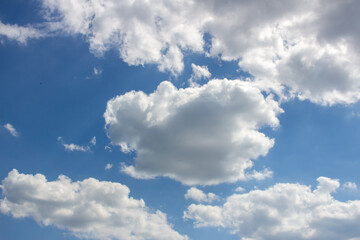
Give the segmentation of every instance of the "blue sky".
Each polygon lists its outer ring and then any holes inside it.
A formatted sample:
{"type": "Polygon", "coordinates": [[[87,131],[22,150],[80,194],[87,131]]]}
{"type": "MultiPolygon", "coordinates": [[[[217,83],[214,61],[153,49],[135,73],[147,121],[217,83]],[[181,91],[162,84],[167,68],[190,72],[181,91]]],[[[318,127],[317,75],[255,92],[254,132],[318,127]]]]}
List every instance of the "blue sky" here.
{"type": "Polygon", "coordinates": [[[288,1],[285,5],[275,0],[268,6],[261,0],[250,3],[243,1],[186,1],[149,3],[145,1],[67,1],[47,0],[25,1],[0,1],[0,178],[1,182],[0,215],[0,238],[5,240],[30,238],[39,239],[271,239],[360,239],[359,147],[360,137],[360,53],[356,43],[360,36],[354,25],[358,19],[359,4],[352,1],[288,1]]]}

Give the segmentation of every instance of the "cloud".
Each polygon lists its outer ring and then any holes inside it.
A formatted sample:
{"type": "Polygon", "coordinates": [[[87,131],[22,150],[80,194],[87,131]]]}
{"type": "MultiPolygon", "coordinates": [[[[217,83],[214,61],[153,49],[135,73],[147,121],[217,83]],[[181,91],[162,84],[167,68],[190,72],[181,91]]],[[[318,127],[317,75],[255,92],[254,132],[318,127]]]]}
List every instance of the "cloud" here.
{"type": "Polygon", "coordinates": [[[276,127],[279,123],[277,116],[282,110],[269,94],[265,99],[260,91],[250,83],[237,80],[231,81],[226,79],[222,80],[212,80],[202,86],[195,86],[177,90],[170,82],[162,82],[154,92],[148,95],[140,91],[132,91],[109,100],[104,114],[107,134],[113,144],[121,147],[121,151],[125,152],[136,151],[135,165],[123,166],[122,171],[136,178],[151,178],[157,176],[166,176],[188,184],[217,184],[223,182],[233,182],[250,178],[260,178],[269,175],[270,171],[266,169],[262,172],[247,172],[253,165],[253,160],[260,156],[265,156],[274,143],[274,140],[269,138],[258,130],[265,126],[276,127]]]}
{"type": "Polygon", "coordinates": [[[96,137],[94,136],[90,141],[90,145],[95,146],[96,144],[96,137]]]}
{"type": "Polygon", "coordinates": [[[211,77],[211,73],[209,71],[207,66],[199,66],[192,63],[191,65],[192,69],[192,74],[189,80],[188,81],[190,84],[190,86],[194,86],[198,83],[195,82],[203,78],[209,78],[211,77]]]}
{"type": "Polygon", "coordinates": [[[86,179],[82,181],[72,182],[68,177],[61,175],[56,181],[47,181],[44,175],[39,174],[33,175],[20,174],[14,168],[2,182],[1,186],[4,198],[0,200],[0,211],[4,214],[10,214],[15,218],[31,217],[40,224],[47,226],[55,226],[61,229],[67,230],[79,238],[104,239],[130,239],[137,240],[150,239],[163,240],[167,239],[182,240],[188,238],[174,231],[167,221],[166,215],[160,211],[152,212],[145,206],[145,202],[142,199],[138,200],[129,197],[129,188],[122,184],[111,182],[101,181],[91,178],[86,179]]]}
{"type": "Polygon", "coordinates": [[[195,187],[191,187],[187,192],[185,195],[185,199],[189,199],[194,200],[198,202],[206,202],[210,203],[215,200],[219,198],[218,197],[216,194],[212,193],[205,194],[203,191],[195,187]]]}
{"type": "Polygon", "coordinates": [[[112,148],[109,146],[105,146],[104,149],[105,151],[112,152],[112,148]]]}
{"type": "Polygon", "coordinates": [[[105,170],[110,170],[113,166],[113,164],[108,163],[107,165],[106,163],[105,170]]]}
{"type": "Polygon", "coordinates": [[[235,190],[235,192],[243,192],[246,190],[244,188],[239,186],[239,188],[238,186],[235,190]]]}
{"type": "Polygon", "coordinates": [[[62,137],[59,136],[57,139],[65,149],[67,151],[71,151],[71,152],[75,151],[86,152],[90,152],[91,150],[91,146],[95,146],[96,144],[96,139],[95,135],[90,141],[90,145],[84,146],[77,145],[72,143],[70,144],[65,143],[62,138],[62,137]]]}
{"type": "Polygon", "coordinates": [[[339,181],[324,177],[319,177],[317,189],[313,190],[310,187],[299,184],[283,183],[279,183],[265,190],[253,190],[248,193],[230,195],[222,206],[217,206],[197,204],[191,204],[184,214],[184,218],[193,220],[196,227],[218,227],[227,228],[232,234],[237,234],[244,239],[252,239],[256,240],[267,239],[301,239],[318,240],[322,239],[333,240],[342,239],[346,240],[355,239],[360,235],[360,231],[358,227],[358,223],[360,219],[360,201],[351,201],[343,202],[335,200],[331,194],[340,186],[339,181]]]}
{"type": "Polygon", "coordinates": [[[2,126],[7,130],[7,132],[8,130],[10,134],[15,137],[19,137],[19,133],[17,131],[13,126],[12,124],[8,123],[2,126]]]}
{"type": "Polygon", "coordinates": [[[102,74],[102,69],[98,67],[94,67],[93,72],[95,76],[98,76],[102,74]]]}
{"type": "Polygon", "coordinates": [[[11,25],[13,24],[5,24],[0,21],[0,40],[2,38],[1,37],[5,37],[10,40],[14,40],[17,41],[22,44],[26,44],[29,38],[30,39],[37,39],[42,37],[45,35],[41,31],[31,26],[26,26],[26,27],[15,25],[17,24],[11,25]]]}
{"type": "Polygon", "coordinates": [[[347,182],[343,184],[342,187],[349,190],[356,190],[357,188],[357,184],[354,182],[347,182]]]}
{"type": "Polygon", "coordinates": [[[114,0],[96,1],[42,0],[48,30],[71,34],[83,34],[89,42],[91,51],[99,55],[111,48],[117,49],[122,59],[131,65],[157,64],[160,71],[168,71],[175,75],[181,73],[184,67],[183,58],[184,53],[202,53],[210,57],[218,57],[225,61],[236,60],[241,68],[253,75],[253,80],[266,90],[275,92],[285,99],[296,97],[302,100],[308,100],[322,105],[345,104],[356,102],[360,99],[360,49],[357,44],[360,40],[359,28],[356,24],[360,19],[356,10],[360,7],[358,1],[315,0],[285,1],[274,0],[236,1],[218,1],[212,0],[202,1],[156,1],[156,3],[144,1],[118,1],[114,0]],[[210,36],[210,43],[204,43],[204,33],[210,36]],[[205,44],[209,44],[209,48],[204,49],[205,44]]]}
{"type": "Polygon", "coordinates": [[[64,32],[68,34],[81,34],[87,37],[91,51],[98,55],[101,55],[110,48],[114,48],[118,50],[122,59],[130,65],[139,65],[155,63],[161,71],[169,71],[175,75],[181,72],[184,67],[182,50],[190,50],[196,52],[202,51],[203,40],[201,30],[190,21],[186,20],[186,16],[177,10],[183,9],[184,5],[191,5],[191,3],[157,1],[152,3],[143,1],[119,1],[115,0],[99,1],[77,1],[75,2],[67,0],[42,0],[43,8],[49,21],[50,29],[64,32]]]}

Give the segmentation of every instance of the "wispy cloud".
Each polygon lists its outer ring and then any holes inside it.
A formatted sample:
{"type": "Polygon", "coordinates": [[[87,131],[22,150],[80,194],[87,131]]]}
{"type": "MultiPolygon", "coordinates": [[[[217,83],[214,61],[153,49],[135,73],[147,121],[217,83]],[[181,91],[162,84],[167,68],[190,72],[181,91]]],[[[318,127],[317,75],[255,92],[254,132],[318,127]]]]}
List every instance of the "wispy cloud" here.
{"type": "Polygon", "coordinates": [[[112,148],[109,146],[105,146],[104,149],[105,150],[109,152],[112,152],[112,148]]]}
{"type": "Polygon", "coordinates": [[[90,145],[91,145],[95,146],[96,144],[96,137],[94,136],[90,141],[90,145]]]}
{"type": "Polygon", "coordinates": [[[108,163],[107,165],[106,163],[105,170],[110,170],[113,166],[113,164],[108,163]]]}
{"type": "Polygon", "coordinates": [[[32,38],[36,39],[44,36],[45,34],[39,30],[31,26],[27,26],[25,27],[16,25],[16,24],[13,25],[9,24],[5,24],[0,21],[0,37],[4,35],[7,39],[14,40],[22,44],[26,44],[28,39],[32,39],[32,38]]]}
{"type": "Polygon", "coordinates": [[[94,67],[93,71],[94,75],[98,76],[102,74],[102,69],[98,67],[94,67]]]}
{"type": "Polygon", "coordinates": [[[79,145],[72,143],[68,144],[63,141],[62,137],[59,136],[57,139],[62,145],[66,151],[70,151],[72,152],[74,151],[87,152],[91,151],[91,146],[97,145],[96,144],[96,138],[95,136],[91,139],[89,143],[91,145],[87,145],[85,146],[79,145]]]}
{"type": "Polygon", "coordinates": [[[201,79],[211,78],[211,74],[209,71],[207,66],[200,66],[193,63],[191,64],[192,70],[192,74],[189,80],[188,81],[191,86],[197,84],[196,82],[201,79]]]}
{"type": "Polygon", "coordinates": [[[7,130],[7,132],[8,130],[10,134],[15,137],[19,137],[19,135],[18,131],[14,128],[12,124],[8,123],[2,126],[7,130]]]}

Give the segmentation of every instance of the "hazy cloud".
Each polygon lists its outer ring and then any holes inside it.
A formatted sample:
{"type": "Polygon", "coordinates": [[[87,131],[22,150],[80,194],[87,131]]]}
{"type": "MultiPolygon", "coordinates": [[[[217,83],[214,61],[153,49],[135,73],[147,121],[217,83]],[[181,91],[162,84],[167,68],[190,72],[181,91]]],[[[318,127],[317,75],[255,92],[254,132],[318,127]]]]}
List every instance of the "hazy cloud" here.
{"type": "Polygon", "coordinates": [[[110,170],[113,166],[113,164],[108,163],[107,165],[106,163],[105,170],[110,170]]]}
{"type": "Polygon", "coordinates": [[[44,36],[44,33],[43,33],[39,30],[31,26],[19,26],[15,24],[5,24],[0,21],[0,40],[2,38],[1,37],[5,37],[10,40],[14,40],[20,42],[18,43],[26,44],[27,40],[30,39],[36,39],[44,36]]]}

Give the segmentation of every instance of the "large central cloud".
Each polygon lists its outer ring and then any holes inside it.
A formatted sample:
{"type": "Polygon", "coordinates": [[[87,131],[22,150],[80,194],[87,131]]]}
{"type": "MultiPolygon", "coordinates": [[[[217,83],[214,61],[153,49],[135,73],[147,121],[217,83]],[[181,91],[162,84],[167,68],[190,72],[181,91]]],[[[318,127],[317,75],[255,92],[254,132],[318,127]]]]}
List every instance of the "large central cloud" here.
{"type": "MultiPolygon", "coordinates": [[[[132,91],[108,101],[105,117],[107,133],[113,144],[120,145],[123,152],[136,151],[135,165],[131,166],[124,166],[122,170],[135,177],[142,178],[150,178],[156,176],[167,176],[187,184],[215,184],[223,182],[231,182],[252,177],[246,170],[252,167],[252,159],[266,155],[268,151],[274,144],[274,140],[267,137],[258,130],[262,127],[267,126],[276,127],[279,123],[276,115],[282,111],[271,95],[265,98],[260,91],[250,83],[237,80],[232,81],[226,80],[213,80],[200,87],[196,86],[183,89],[177,89],[169,82],[162,82],[154,93],[147,95],[142,92],[132,91]]],[[[256,173],[252,175],[260,178],[270,173],[266,171],[262,174],[256,173]]]]}

